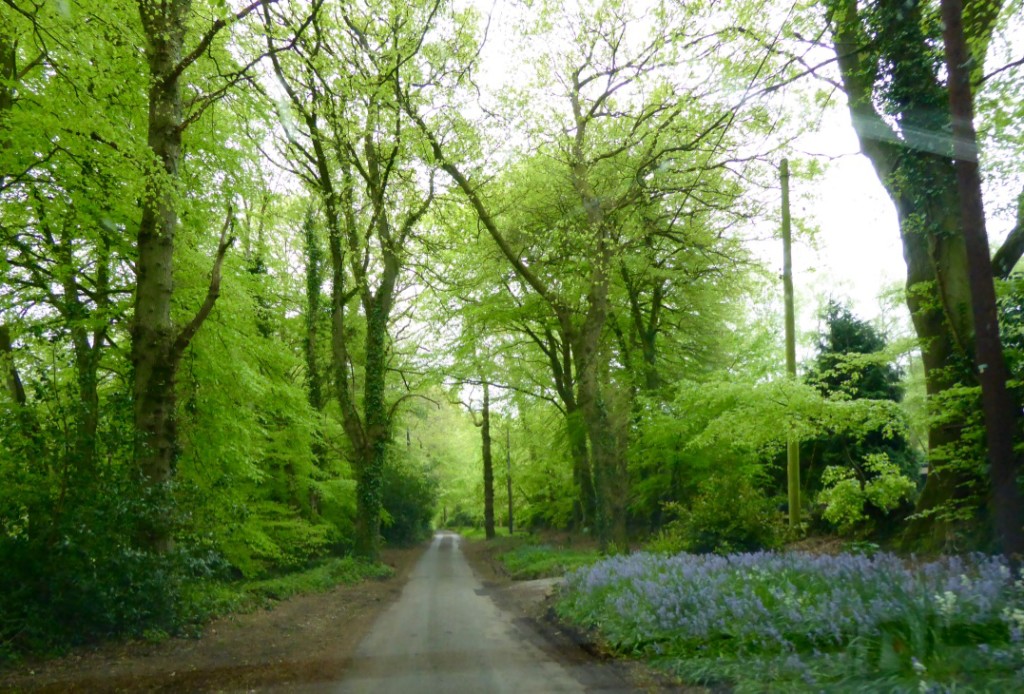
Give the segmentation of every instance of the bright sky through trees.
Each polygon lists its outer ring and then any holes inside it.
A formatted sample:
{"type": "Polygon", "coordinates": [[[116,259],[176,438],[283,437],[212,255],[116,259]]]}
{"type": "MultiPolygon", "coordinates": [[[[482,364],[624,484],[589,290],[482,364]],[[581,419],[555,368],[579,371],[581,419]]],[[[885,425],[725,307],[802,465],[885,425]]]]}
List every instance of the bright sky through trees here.
{"type": "MultiPolygon", "coordinates": [[[[892,204],[860,150],[840,91],[834,93],[830,104],[812,117],[820,119],[817,130],[805,134],[793,145],[796,158],[815,158],[826,170],[814,183],[812,192],[800,181],[794,181],[793,212],[797,225],[817,230],[814,241],[798,234],[794,249],[794,278],[797,295],[798,332],[805,336],[816,332],[819,327],[818,312],[828,300],[849,301],[855,312],[866,319],[879,321],[884,328],[906,337],[913,333],[907,308],[900,292],[907,276],[895,211],[892,204]]],[[[515,26],[522,16],[515,3],[470,0],[466,3],[475,6],[488,26],[480,74],[482,85],[495,91],[527,79],[526,63],[516,49],[515,26]]],[[[986,190],[992,246],[997,247],[1013,224],[1013,210],[1008,209],[1008,197],[996,182],[986,190]]],[[[781,270],[781,244],[766,241],[756,244],[772,268],[781,270]]],[[[1002,51],[992,62],[1007,62],[1022,35],[1019,27],[1009,32],[1012,38],[992,49],[1002,51]]],[[[809,76],[805,81],[808,91],[824,86],[809,76]]],[[[807,344],[801,344],[801,359],[809,354],[807,344]]]]}

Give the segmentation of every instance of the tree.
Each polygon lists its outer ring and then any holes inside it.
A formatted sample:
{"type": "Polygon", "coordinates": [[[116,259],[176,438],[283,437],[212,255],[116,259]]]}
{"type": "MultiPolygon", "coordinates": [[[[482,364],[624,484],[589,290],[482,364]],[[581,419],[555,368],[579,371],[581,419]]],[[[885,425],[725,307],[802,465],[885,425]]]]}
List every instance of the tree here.
{"type": "Polygon", "coordinates": [[[998,546],[1009,557],[1024,557],[1024,507],[1018,482],[1020,459],[1014,451],[1014,433],[1017,408],[1008,389],[1008,374],[1000,337],[998,313],[985,222],[978,159],[979,151],[973,122],[974,114],[970,75],[971,56],[964,34],[961,0],[942,0],[941,8],[955,164],[961,221],[964,231],[975,334],[975,355],[981,386],[987,436],[995,533],[998,546]]]}
{"type": "MultiPolygon", "coordinates": [[[[831,300],[822,313],[824,325],[817,344],[818,353],[804,380],[826,397],[838,401],[878,400],[899,403],[903,398],[902,372],[893,362],[884,336],[871,324],[856,317],[849,308],[831,300]]],[[[913,480],[918,479],[919,460],[898,422],[875,423],[870,427],[833,433],[824,432],[802,443],[802,458],[807,461],[806,487],[814,492],[821,491],[822,474],[828,467],[848,473],[862,485],[869,483],[877,476],[878,471],[871,462],[883,454],[901,475],[913,480]]],[[[878,530],[892,530],[891,519],[886,527],[878,530]]]]}
{"type": "Polygon", "coordinates": [[[849,308],[831,299],[821,314],[825,329],[819,336],[817,344],[817,355],[807,375],[807,380],[825,395],[841,394],[852,399],[884,399],[898,402],[902,398],[901,371],[897,366],[889,361],[884,351],[888,345],[885,338],[869,323],[856,317],[849,308]]]}
{"type": "Polygon", "coordinates": [[[404,114],[392,99],[406,81],[416,79],[419,55],[441,4],[423,6],[369,3],[351,8],[319,1],[303,19],[265,7],[264,24],[275,73],[298,127],[287,131],[289,166],[322,201],[331,267],[332,366],[335,390],[354,460],[357,483],[356,552],[375,559],[379,551],[382,478],[394,407],[387,399],[390,327],[414,235],[433,198],[433,174],[426,172],[426,186],[418,180],[418,160],[404,114]],[[293,39],[293,27],[309,26],[308,34],[293,39]],[[362,385],[351,374],[357,360],[361,363],[362,385]],[[292,45],[289,53],[279,55],[276,50],[282,40],[292,45]],[[354,334],[362,334],[361,353],[356,350],[354,334]],[[359,314],[349,305],[357,299],[359,314]],[[353,317],[360,323],[354,331],[353,317]]]}
{"type": "MultiPolygon", "coordinates": [[[[138,6],[145,43],[145,57],[149,78],[147,140],[153,163],[145,168],[147,193],[143,196],[136,240],[134,308],[131,331],[132,339],[133,401],[136,436],[135,457],[141,481],[151,492],[157,505],[166,503],[166,487],[173,473],[178,446],[175,381],[183,354],[212,310],[220,292],[221,271],[225,255],[234,238],[230,235],[233,219],[230,202],[216,247],[208,291],[200,307],[183,327],[177,327],[172,320],[175,236],[179,225],[182,144],[185,132],[241,75],[226,76],[209,92],[198,91],[186,113],[181,84],[185,74],[208,50],[223,28],[240,20],[271,0],[261,0],[211,23],[187,53],[185,39],[194,15],[190,0],[139,0],[138,6]]],[[[171,545],[171,529],[166,514],[156,514],[150,526],[140,528],[140,543],[158,552],[167,551],[171,545]]]]}
{"type": "Polygon", "coordinates": [[[556,65],[560,102],[536,117],[559,125],[523,159],[497,186],[487,186],[459,160],[458,127],[441,123],[429,124],[420,113],[419,91],[405,95],[405,107],[428,138],[435,157],[466,197],[493,241],[516,273],[516,295],[536,294],[558,332],[537,333],[535,342],[544,345],[553,369],[560,369],[572,387],[586,433],[594,480],[596,533],[604,546],[626,544],[626,508],[630,492],[626,464],[632,392],[630,386],[615,377],[616,350],[607,340],[610,319],[614,311],[612,290],[622,256],[646,233],[640,209],[670,220],[686,220],[686,208],[728,204],[729,193],[703,180],[732,152],[736,104],[722,104],[693,84],[676,84],[668,71],[678,47],[687,43],[690,17],[685,12],[657,17],[662,24],[642,40],[630,43],[623,38],[634,24],[628,9],[609,3],[597,3],[576,15],[570,11],[562,18],[573,41],[564,54],[547,58],[549,65],[556,65]],[[504,209],[499,200],[514,196],[522,202],[514,210],[504,209]]]}
{"type": "MultiPolygon", "coordinates": [[[[825,7],[851,117],[862,148],[896,207],[907,266],[907,301],[922,351],[928,397],[935,402],[961,384],[977,385],[977,375],[971,367],[975,346],[967,255],[950,140],[942,135],[951,128],[936,6],[916,1],[907,5],[879,1],[861,6],[851,0],[827,1],[825,7]]],[[[930,474],[918,504],[919,519],[908,528],[908,541],[941,546],[950,530],[949,517],[935,514],[951,504],[964,503],[977,487],[972,471],[978,463],[961,460],[966,453],[962,445],[965,416],[954,413],[952,417],[935,417],[929,429],[930,474]]],[[[965,29],[977,72],[981,70],[1001,3],[977,2],[965,4],[965,29]]],[[[1011,268],[1019,257],[1000,257],[997,267],[1011,268]]]]}

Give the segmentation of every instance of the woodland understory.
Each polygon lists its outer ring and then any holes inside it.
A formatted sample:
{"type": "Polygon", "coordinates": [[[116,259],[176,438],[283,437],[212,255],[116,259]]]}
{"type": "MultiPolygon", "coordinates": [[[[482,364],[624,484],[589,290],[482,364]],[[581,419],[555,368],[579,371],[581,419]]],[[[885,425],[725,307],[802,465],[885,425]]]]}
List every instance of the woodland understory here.
{"type": "MultiPolygon", "coordinates": [[[[358,0],[0,0],[0,660],[111,637],[180,632],[216,613],[220,586],[284,576],[348,556],[374,563],[383,546],[417,542],[437,526],[558,530],[589,537],[610,557],[643,546],[666,555],[771,551],[810,535],[927,556],[980,552],[1016,561],[1024,550],[1020,488],[1020,384],[1024,369],[1024,276],[1013,272],[1024,249],[1024,98],[1020,0],[808,0],[501,2],[358,0]],[[894,295],[911,320],[904,326],[867,321],[841,300],[821,299],[818,331],[801,337],[798,376],[786,374],[781,281],[763,242],[781,238],[780,164],[787,159],[795,198],[810,202],[827,161],[802,151],[801,140],[833,108],[842,109],[897,215],[907,275],[894,295]],[[988,248],[985,212],[1000,243],[988,248]]],[[[808,246],[831,232],[795,216],[794,238],[808,246]]],[[[978,572],[996,582],[995,563],[978,572]]]]}

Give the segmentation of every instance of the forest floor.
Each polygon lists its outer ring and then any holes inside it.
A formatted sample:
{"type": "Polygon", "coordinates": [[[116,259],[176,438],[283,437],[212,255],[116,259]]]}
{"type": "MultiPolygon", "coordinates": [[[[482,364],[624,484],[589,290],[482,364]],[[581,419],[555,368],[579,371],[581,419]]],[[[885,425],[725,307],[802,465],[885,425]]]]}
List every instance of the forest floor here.
{"type": "MultiPolygon", "coordinates": [[[[143,692],[274,692],[317,691],[343,678],[357,646],[381,613],[400,595],[404,584],[423,551],[422,547],[384,550],[383,561],[395,569],[392,578],[339,586],[328,593],[298,596],[251,613],[228,615],[208,624],[199,639],[172,638],[159,643],[129,642],[79,649],[64,657],[40,662],[28,662],[9,672],[0,672],[0,692],[100,693],[143,692]]],[[[683,688],[638,663],[610,660],[588,636],[559,624],[551,607],[552,580],[512,582],[496,557],[500,547],[481,541],[464,541],[461,549],[489,595],[499,607],[527,623],[539,646],[579,672],[594,671],[588,689],[649,692],[682,691],[701,692],[701,688],[683,688]],[[616,687],[607,687],[610,680],[622,683],[616,687]]]]}

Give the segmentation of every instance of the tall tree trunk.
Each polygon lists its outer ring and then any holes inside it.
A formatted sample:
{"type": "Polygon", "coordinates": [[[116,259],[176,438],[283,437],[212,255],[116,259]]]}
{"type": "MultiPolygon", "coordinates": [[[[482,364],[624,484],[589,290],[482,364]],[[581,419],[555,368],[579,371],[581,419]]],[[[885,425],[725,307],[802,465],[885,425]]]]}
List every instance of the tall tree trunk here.
{"type": "MultiPolygon", "coordinates": [[[[932,418],[928,432],[929,474],[917,504],[918,513],[940,509],[978,494],[979,479],[972,473],[970,465],[952,463],[963,453],[961,442],[965,422],[964,413],[954,408],[943,414],[939,412],[941,397],[952,388],[972,379],[968,369],[972,340],[970,295],[967,281],[966,252],[957,214],[958,204],[950,162],[918,155],[921,164],[934,173],[928,179],[904,183],[896,198],[905,258],[907,266],[907,302],[921,347],[926,389],[932,418]],[[927,233],[919,228],[923,224],[936,231],[927,233]]],[[[948,545],[955,531],[954,523],[944,514],[919,516],[909,522],[903,538],[909,546],[938,549],[948,545]]]]}
{"type": "Polygon", "coordinates": [[[1006,556],[1024,560],[1024,513],[1018,481],[1019,462],[1014,453],[1015,414],[1019,411],[1007,387],[1008,374],[1000,338],[997,306],[986,229],[978,161],[977,135],[973,123],[973,99],[971,91],[968,48],[963,31],[962,5],[960,0],[941,0],[946,61],[949,78],[949,96],[961,217],[967,250],[975,333],[975,354],[981,385],[989,455],[994,527],[997,543],[1006,556]]]}
{"type": "Polygon", "coordinates": [[[594,521],[596,502],[596,496],[588,443],[588,432],[583,415],[575,401],[575,393],[569,401],[563,401],[570,451],[573,467],[573,478],[577,496],[574,506],[574,519],[577,529],[590,528],[594,521]]]}
{"type": "Polygon", "coordinates": [[[927,393],[933,409],[944,407],[943,418],[933,417],[929,427],[929,476],[918,502],[919,516],[909,523],[904,537],[907,544],[937,549],[947,542],[954,528],[946,515],[937,512],[950,504],[976,494],[972,460],[951,464],[958,453],[965,416],[939,400],[952,387],[971,380],[967,367],[973,347],[973,326],[964,238],[959,218],[955,175],[948,150],[939,134],[948,130],[949,120],[942,107],[947,96],[928,62],[921,59],[921,52],[929,50],[921,29],[921,6],[878,5],[874,11],[885,13],[877,38],[870,38],[856,0],[826,0],[840,71],[852,121],[862,149],[896,207],[907,270],[907,302],[922,351],[927,393]],[[890,94],[899,94],[899,101],[886,106],[900,112],[899,134],[877,109],[876,85],[884,68],[890,94]]]}
{"type": "MultiPolygon", "coordinates": [[[[177,205],[182,138],[186,125],[183,116],[180,75],[200,54],[226,22],[217,19],[193,53],[183,59],[182,46],[191,14],[191,0],[139,0],[139,10],[146,42],[145,52],[150,78],[148,123],[148,145],[159,167],[148,169],[147,194],[142,197],[142,211],[137,235],[134,315],[131,327],[131,352],[136,472],[154,511],[137,529],[137,541],[147,550],[164,553],[171,548],[171,501],[168,488],[178,451],[175,380],[182,355],[211,311],[219,295],[221,268],[225,254],[234,239],[229,236],[232,214],[230,208],[219,240],[206,299],[188,324],[178,331],[171,320],[175,236],[178,220],[177,205]]],[[[235,15],[240,18],[252,10],[258,3],[235,15]]]]}
{"type": "Polygon", "coordinates": [[[483,468],[484,496],[484,523],[486,539],[492,539],[496,536],[495,529],[493,461],[491,444],[489,386],[486,380],[483,384],[483,403],[481,427],[483,468]]]}
{"type": "MultiPolygon", "coordinates": [[[[91,475],[95,463],[97,430],[99,423],[99,404],[98,371],[106,337],[105,319],[101,316],[95,316],[81,300],[70,239],[65,236],[61,241],[56,251],[66,269],[63,279],[63,299],[62,314],[69,327],[73,348],[77,386],[77,396],[75,406],[75,431],[71,446],[72,468],[86,475],[91,475]],[[90,321],[98,325],[89,331],[90,321]]],[[[105,239],[96,262],[95,294],[99,310],[104,308],[109,287],[109,253],[105,239]]]]}
{"type": "MultiPolygon", "coordinates": [[[[303,346],[306,365],[306,377],[307,395],[310,406],[320,415],[328,402],[324,389],[324,375],[319,355],[321,318],[323,291],[323,252],[316,234],[316,219],[314,211],[310,206],[303,224],[304,246],[306,258],[306,308],[305,323],[306,333],[303,346]]],[[[315,466],[319,469],[324,469],[327,456],[327,449],[324,443],[323,434],[318,423],[311,445],[311,452],[315,466]]],[[[308,504],[311,514],[314,518],[319,515],[320,498],[316,490],[311,487],[308,491],[308,504]]]]}
{"type": "Polygon", "coordinates": [[[388,325],[390,304],[380,301],[379,298],[366,306],[366,356],[363,407],[365,425],[365,439],[363,448],[356,460],[357,496],[357,510],[355,550],[359,556],[377,560],[380,548],[380,524],[382,505],[381,489],[390,425],[385,399],[388,325]]]}
{"type": "Polygon", "coordinates": [[[560,316],[564,334],[572,335],[572,355],[576,365],[577,401],[586,423],[591,453],[596,503],[595,528],[602,551],[614,544],[620,550],[627,549],[626,508],[628,496],[628,472],[625,459],[624,430],[612,421],[599,380],[602,336],[610,310],[608,299],[612,256],[609,223],[601,202],[588,178],[590,172],[584,154],[586,121],[581,118],[579,105],[574,98],[573,106],[577,116],[577,130],[573,149],[572,182],[586,213],[594,251],[586,298],[587,309],[580,327],[573,326],[571,317],[563,312],[560,316]]]}
{"type": "MultiPolygon", "coordinates": [[[[140,13],[147,43],[145,52],[150,74],[148,144],[159,166],[148,182],[148,194],[143,197],[141,218],[137,238],[136,283],[131,355],[133,371],[134,420],[136,432],[135,459],[141,481],[154,496],[153,502],[161,506],[169,504],[164,488],[172,475],[177,448],[175,377],[177,365],[173,352],[175,334],[171,319],[174,242],[177,224],[176,198],[181,148],[182,104],[177,66],[181,58],[183,41],[190,10],[188,0],[140,1],[140,13]]],[[[145,547],[160,552],[171,547],[170,521],[165,508],[148,527],[142,528],[140,540],[145,547]]]]}
{"type": "Polygon", "coordinates": [[[306,258],[306,303],[304,353],[306,364],[306,379],[308,400],[312,408],[320,413],[326,405],[326,398],[323,391],[323,375],[319,355],[319,334],[322,305],[323,280],[322,276],[323,262],[323,253],[316,232],[315,216],[312,207],[308,212],[303,224],[304,246],[306,258]]]}
{"type": "Polygon", "coordinates": [[[628,478],[625,454],[625,430],[614,418],[605,401],[599,377],[598,365],[601,330],[604,324],[602,312],[606,315],[606,296],[599,290],[590,294],[591,308],[587,324],[575,342],[573,351],[577,361],[577,399],[586,427],[591,454],[595,500],[594,522],[595,533],[603,551],[614,545],[619,551],[629,548],[626,524],[626,509],[628,497],[628,478]]]}

